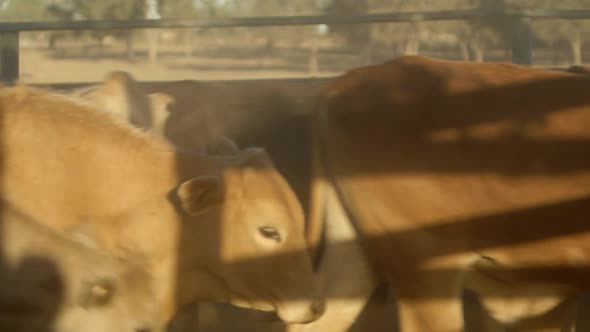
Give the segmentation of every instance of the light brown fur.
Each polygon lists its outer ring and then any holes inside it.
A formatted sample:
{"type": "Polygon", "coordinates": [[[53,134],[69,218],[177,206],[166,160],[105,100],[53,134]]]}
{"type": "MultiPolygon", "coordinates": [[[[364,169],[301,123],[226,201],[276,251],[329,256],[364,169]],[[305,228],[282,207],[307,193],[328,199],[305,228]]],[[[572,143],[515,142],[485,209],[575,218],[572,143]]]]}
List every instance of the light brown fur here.
{"type": "MultiPolygon", "coordinates": [[[[128,73],[124,73],[117,75],[113,72],[107,75],[104,82],[100,85],[82,89],[68,94],[68,95],[102,108],[108,104],[112,109],[103,109],[108,112],[115,111],[122,119],[130,120],[129,114],[133,113],[134,107],[142,103],[132,103],[136,99],[142,100],[145,95],[128,73]],[[112,80],[116,80],[116,84],[111,84],[112,80]],[[121,103],[122,99],[129,102],[121,103]],[[109,102],[108,98],[115,98],[109,102]]],[[[222,325],[226,320],[232,322],[229,324],[239,324],[242,329],[246,328],[244,323],[251,323],[256,318],[244,322],[244,317],[235,316],[241,312],[221,303],[202,302],[193,304],[191,308],[184,309],[173,320],[170,327],[171,331],[181,331],[212,327],[206,327],[214,311],[218,315],[226,315],[228,311],[232,316],[224,318],[216,322],[216,326],[222,325]],[[242,318],[241,322],[237,323],[236,319],[242,318]],[[198,318],[203,315],[203,319],[198,318]]],[[[206,153],[212,155],[237,155],[240,151],[236,144],[225,136],[215,137],[207,137],[210,132],[204,128],[211,128],[211,123],[200,123],[201,130],[191,130],[191,142],[197,142],[196,149],[191,151],[206,153]]],[[[170,114],[168,107],[176,102],[169,94],[159,92],[149,94],[153,124],[149,132],[158,137],[165,137],[165,125],[170,114]]],[[[268,314],[258,311],[249,311],[253,314],[268,314]]],[[[190,102],[190,106],[198,106],[198,103],[190,102]]],[[[183,105],[174,105],[178,107],[183,105]]]]}
{"type": "Polygon", "coordinates": [[[265,152],[259,149],[249,149],[235,156],[214,157],[177,151],[168,144],[118,121],[110,114],[98,111],[68,98],[23,86],[0,89],[0,142],[2,158],[2,196],[17,208],[30,214],[36,220],[47,221],[53,229],[87,229],[100,246],[117,255],[147,257],[152,265],[158,297],[164,307],[163,314],[167,319],[181,306],[197,299],[210,299],[266,310],[276,310],[285,321],[302,322],[312,320],[320,313],[315,296],[315,282],[303,235],[303,218],[300,206],[284,179],[277,173],[265,152]],[[259,228],[270,225],[283,235],[280,244],[261,238],[259,228]],[[55,188],[59,188],[61,194],[55,195],[55,188]]]}
{"type": "Polygon", "coordinates": [[[120,71],[113,71],[106,74],[102,83],[69,92],[68,95],[74,98],[78,98],[105,112],[111,113],[131,123],[132,125],[150,132],[156,136],[163,138],[165,133],[165,127],[169,114],[169,108],[174,102],[174,98],[168,94],[162,93],[153,93],[147,94],[140,85],[128,72],[120,71]]]}
{"type": "MultiPolygon", "coordinates": [[[[352,221],[359,232],[371,266],[365,273],[393,283],[399,299],[401,332],[424,331],[458,331],[462,329],[460,294],[463,287],[469,287],[480,293],[484,306],[496,318],[518,330],[521,319],[543,314],[565,299],[590,289],[590,239],[586,224],[590,215],[590,166],[588,152],[590,132],[590,79],[584,76],[505,64],[451,62],[415,56],[400,58],[387,63],[354,70],[335,80],[323,91],[313,119],[314,179],[310,241],[319,243],[324,218],[330,211],[327,198],[333,190],[347,213],[338,222],[352,221]],[[473,263],[485,255],[493,258],[497,266],[473,269],[473,263]],[[486,278],[504,279],[505,286],[486,278]]],[[[305,327],[307,331],[321,330],[320,321],[330,319],[331,300],[322,319],[305,327]]],[[[323,271],[329,276],[345,276],[346,266],[335,264],[336,270],[323,271]]],[[[332,249],[355,244],[331,242],[332,249]]]]}
{"type": "Polygon", "coordinates": [[[157,310],[153,289],[153,281],[148,271],[136,262],[125,261],[78,243],[62,233],[54,231],[7,205],[2,204],[0,231],[2,238],[0,245],[1,260],[0,275],[0,329],[10,331],[17,329],[29,330],[36,325],[41,330],[49,330],[57,332],[94,331],[123,331],[134,332],[147,329],[157,331],[163,327],[162,322],[157,321],[157,310]]]}

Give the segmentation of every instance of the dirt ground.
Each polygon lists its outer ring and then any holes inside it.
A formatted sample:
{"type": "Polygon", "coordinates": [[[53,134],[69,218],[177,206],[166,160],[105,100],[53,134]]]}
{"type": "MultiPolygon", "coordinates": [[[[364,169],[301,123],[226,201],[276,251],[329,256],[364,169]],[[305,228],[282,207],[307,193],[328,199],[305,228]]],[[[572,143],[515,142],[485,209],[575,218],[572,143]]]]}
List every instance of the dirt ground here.
{"type": "MultiPolygon", "coordinates": [[[[46,50],[21,48],[19,68],[20,72],[20,81],[29,83],[99,82],[109,70],[124,70],[130,72],[138,81],[165,81],[191,79],[196,80],[225,80],[248,79],[287,78],[299,78],[312,77],[304,66],[297,65],[289,66],[283,62],[288,60],[256,57],[246,58],[191,56],[193,57],[164,57],[153,65],[146,59],[142,58],[132,61],[127,60],[121,57],[108,56],[96,57],[84,57],[75,55],[67,56],[58,56],[46,50]]],[[[314,77],[336,76],[341,71],[319,71],[314,77]]]]}

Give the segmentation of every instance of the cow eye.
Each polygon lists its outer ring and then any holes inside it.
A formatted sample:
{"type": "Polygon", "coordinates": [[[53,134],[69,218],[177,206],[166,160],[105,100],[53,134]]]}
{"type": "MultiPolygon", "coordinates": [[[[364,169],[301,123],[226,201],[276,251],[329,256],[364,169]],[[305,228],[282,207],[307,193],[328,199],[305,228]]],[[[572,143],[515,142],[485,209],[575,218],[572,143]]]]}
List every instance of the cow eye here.
{"type": "Polygon", "coordinates": [[[112,299],[115,292],[115,285],[111,281],[107,280],[99,280],[92,283],[85,284],[79,301],[82,307],[87,309],[91,307],[96,307],[103,306],[109,303],[112,299]]]}
{"type": "Polygon", "coordinates": [[[281,237],[278,231],[273,227],[268,226],[264,226],[259,228],[259,231],[262,236],[266,238],[271,239],[277,242],[281,242],[281,237]]]}

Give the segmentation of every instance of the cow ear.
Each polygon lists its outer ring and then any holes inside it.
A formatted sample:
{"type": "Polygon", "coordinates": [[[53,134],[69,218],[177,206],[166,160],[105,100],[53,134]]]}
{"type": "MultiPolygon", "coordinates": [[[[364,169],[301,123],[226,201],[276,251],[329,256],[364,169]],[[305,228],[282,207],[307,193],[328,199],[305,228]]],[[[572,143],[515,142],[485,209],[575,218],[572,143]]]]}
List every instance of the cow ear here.
{"type": "Polygon", "coordinates": [[[215,176],[201,176],[183,182],[177,189],[177,195],[183,210],[190,215],[194,216],[203,213],[212,208],[221,204],[223,200],[223,192],[222,183],[219,177],[215,176]]]}

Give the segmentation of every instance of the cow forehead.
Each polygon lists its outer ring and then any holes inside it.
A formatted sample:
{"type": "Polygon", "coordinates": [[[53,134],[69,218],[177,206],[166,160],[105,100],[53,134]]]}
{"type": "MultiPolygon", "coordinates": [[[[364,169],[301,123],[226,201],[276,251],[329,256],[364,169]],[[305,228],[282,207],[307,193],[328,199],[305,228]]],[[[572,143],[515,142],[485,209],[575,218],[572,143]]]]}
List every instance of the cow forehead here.
{"type": "Polygon", "coordinates": [[[225,174],[226,196],[235,199],[242,200],[246,200],[250,202],[267,202],[267,204],[276,204],[284,207],[293,213],[295,218],[302,214],[302,208],[292,188],[274,167],[252,168],[231,168],[226,170],[225,174]]]}
{"type": "Polygon", "coordinates": [[[302,213],[300,213],[286,204],[275,200],[257,199],[240,199],[239,201],[235,201],[225,205],[223,216],[223,227],[232,232],[258,232],[258,228],[267,226],[275,228],[284,235],[291,234],[303,234],[304,221],[302,213]]]}

